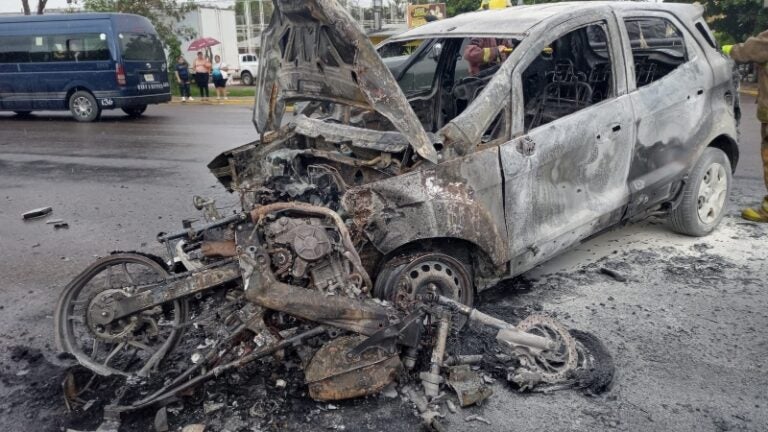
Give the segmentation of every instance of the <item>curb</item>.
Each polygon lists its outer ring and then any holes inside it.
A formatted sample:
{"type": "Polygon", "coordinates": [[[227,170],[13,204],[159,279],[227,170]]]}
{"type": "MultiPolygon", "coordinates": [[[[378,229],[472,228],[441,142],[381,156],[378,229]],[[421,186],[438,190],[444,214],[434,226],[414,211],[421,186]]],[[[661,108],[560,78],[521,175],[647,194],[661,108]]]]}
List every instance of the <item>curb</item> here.
{"type": "Polygon", "coordinates": [[[172,104],[185,105],[199,105],[203,106],[216,105],[233,105],[248,106],[252,106],[254,102],[253,98],[231,98],[227,100],[222,100],[210,99],[206,102],[196,98],[192,101],[188,101],[182,102],[180,98],[174,97],[170,103],[172,104]]]}

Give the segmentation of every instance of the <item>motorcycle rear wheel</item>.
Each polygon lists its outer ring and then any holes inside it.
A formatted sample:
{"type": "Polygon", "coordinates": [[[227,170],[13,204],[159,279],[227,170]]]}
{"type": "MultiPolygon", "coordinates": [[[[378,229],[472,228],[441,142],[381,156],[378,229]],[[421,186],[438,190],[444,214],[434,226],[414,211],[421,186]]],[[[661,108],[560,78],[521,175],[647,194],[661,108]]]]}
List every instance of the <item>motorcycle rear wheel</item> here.
{"type": "Polygon", "coordinates": [[[61,350],[73,354],[80,364],[100,375],[149,376],[157,367],[162,360],[176,345],[183,332],[183,325],[188,319],[188,310],[185,300],[176,300],[103,325],[96,325],[89,319],[97,302],[111,301],[105,298],[124,298],[145,290],[152,285],[165,282],[170,275],[161,260],[137,253],[117,253],[98,260],[73,279],[65,288],[57,303],[54,318],[56,346],[61,350]]]}

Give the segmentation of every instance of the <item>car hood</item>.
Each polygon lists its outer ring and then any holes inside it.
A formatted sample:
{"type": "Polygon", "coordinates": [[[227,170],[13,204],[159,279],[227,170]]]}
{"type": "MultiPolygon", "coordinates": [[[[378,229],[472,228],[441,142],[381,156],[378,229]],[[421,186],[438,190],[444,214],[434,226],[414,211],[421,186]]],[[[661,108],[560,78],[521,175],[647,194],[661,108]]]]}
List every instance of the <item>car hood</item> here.
{"type": "Polygon", "coordinates": [[[314,100],[333,102],[375,111],[387,118],[420,156],[437,164],[437,155],[434,146],[389,69],[384,64],[369,39],[347,12],[334,0],[277,0],[270,25],[263,34],[254,117],[254,123],[258,131],[263,134],[280,128],[286,102],[314,100]]]}

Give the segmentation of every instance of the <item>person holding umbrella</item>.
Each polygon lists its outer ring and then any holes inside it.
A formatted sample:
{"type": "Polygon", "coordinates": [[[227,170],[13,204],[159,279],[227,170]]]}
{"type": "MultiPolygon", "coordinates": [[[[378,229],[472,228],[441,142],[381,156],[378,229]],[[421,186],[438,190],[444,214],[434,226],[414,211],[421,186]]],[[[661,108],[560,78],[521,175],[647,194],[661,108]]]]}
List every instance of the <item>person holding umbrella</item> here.
{"type": "Polygon", "coordinates": [[[211,70],[211,63],[208,59],[204,57],[202,51],[198,51],[197,56],[194,62],[195,80],[200,92],[200,96],[204,102],[208,102],[209,92],[208,83],[211,70]]]}

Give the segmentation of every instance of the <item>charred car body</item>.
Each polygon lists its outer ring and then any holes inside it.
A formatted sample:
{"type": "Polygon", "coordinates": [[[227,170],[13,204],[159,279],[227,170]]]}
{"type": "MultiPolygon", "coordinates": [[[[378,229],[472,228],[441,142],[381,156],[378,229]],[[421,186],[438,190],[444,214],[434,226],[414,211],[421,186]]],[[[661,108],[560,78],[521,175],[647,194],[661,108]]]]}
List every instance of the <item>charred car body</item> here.
{"type": "Polygon", "coordinates": [[[514,326],[471,309],[474,292],[526,270],[568,247],[615,224],[652,215],[669,215],[673,229],[689,235],[706,235],[719,224],[738,155],[737,134],[738,102],[731,62],[719,53],[698,8],[690,5],[622,3],[559,3],[466,14],[409,31],[376,50],[343,9],[331,0],[279,0],[264,36],[254,120],[262,139],[220,155],[208,166],[226,187],[240,196],[243,210],[223,218],[210,201],[196,199],[207,223],[187,224],[182,232],[160,235],[175,263],[172,272],[160,261],[136,254],[116,254],[95,263],[67,286],[56,311],[57,342],[97,373],[147,376],[176,344],[186,326],[210,313],[233,330],[178,379],[125,409],[141,408],[246,362],[298,345],[311,395],[323,401],[378,392],[404,366],[410,369],[427,346],[433,354],[421,378],[427,396],[435,396],[442,381],[447,333],[465,320],[497,328],[500,351],[511,361],[510,380],[525,386],[563,381],[590,358],[562,326],[550,318],[535,315],[514,326]],[[504,62],[470,77],[461,55],[471,38],[500,38],[514,48],[504,62]],[[257,344],[244,355],[224,361],[244,339],[257,344]],[[214,292],[225,306],[209,310],[204,296],[214,292]]]}

